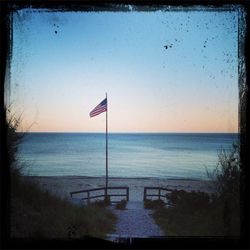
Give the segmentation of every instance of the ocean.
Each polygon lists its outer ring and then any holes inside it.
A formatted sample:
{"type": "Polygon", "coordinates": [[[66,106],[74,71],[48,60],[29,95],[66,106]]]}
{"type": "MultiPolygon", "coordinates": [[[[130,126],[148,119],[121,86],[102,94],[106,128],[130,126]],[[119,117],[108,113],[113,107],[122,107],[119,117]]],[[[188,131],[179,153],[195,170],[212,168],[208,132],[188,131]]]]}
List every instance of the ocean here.
{"type": "MultiPolygon", "coordinates": [[[[238,141],[238,133],[110,133],[108,136],[108,168],[110,177],[137,177],[180,178],[207,179],[206,168],[211,171],[216,167],[218,160],[218,154],[221,149],[229,150],[233,143],[238,141]]],[[[96,177],[105,176],[106,153],[105,142],[105,133],[26,133],[18,151],[18,159],[24,166],[22,170],[24,175],[39,176],[83,176],[96,177]]]]}

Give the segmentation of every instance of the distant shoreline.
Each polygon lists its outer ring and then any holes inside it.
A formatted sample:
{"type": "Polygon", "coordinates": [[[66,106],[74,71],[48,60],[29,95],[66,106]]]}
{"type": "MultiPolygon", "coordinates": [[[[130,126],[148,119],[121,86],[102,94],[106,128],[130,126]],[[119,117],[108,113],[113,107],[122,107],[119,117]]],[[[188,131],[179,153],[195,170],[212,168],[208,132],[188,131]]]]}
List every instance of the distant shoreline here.
{"type": "MultiPolygon", "coordinates": [[[[151,180],[158,179],[162,180],[179,181],[212,181],[207,179],[186,177],[187,178],[179,177],[175,177],[177,178],[171,177],[108,177],[108,179],[112,180],[112,179],[116,180],[123,179],[142,180],[151,180]]],[[[63,176],[57,175],[52,176],[40,175],[24,175],[25,178],[59,178],[84,179],[102,179],[106,177],[104,176],[89,176],[71,175],[61,175],[63,176]]]]}

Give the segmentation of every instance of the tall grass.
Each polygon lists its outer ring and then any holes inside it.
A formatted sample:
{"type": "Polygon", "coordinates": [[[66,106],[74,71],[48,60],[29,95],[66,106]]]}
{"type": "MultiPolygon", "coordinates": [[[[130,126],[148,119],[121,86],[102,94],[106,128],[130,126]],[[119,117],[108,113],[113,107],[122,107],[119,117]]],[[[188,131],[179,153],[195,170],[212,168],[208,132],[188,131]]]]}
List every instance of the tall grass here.
{"type": "Polygon", "coordinates": [[[15,183],[17,189],[14,189],[12,193],[11,230],[12,237],[39,238],[80,238],[87,235],[105,239],[105,235],[113,231],[116,218],[111,212],[96,204],[86,206],[72,205],[69,201],[60,199],[46,191],[41,190],[39,186],[34,182],[19,180],[19,183],[15,183]]]}
{"type": "Polygon", "coordinates": [[[7,108],[7,118],[6,122],[7,126],[7,142],[8,156],[10,164],[11,184],[11,212],[10,210],[11,234],[11,238],[26,238],[30,239],[34,238],[43,239],[64,239],[81,238],[85,236],[92,236],[104,239],[106,235],[114,230],[114,225],[116,221],[115,215],[103,207],[97,204],[82,206],[72,204],[67,200],[63,200],[45,191],[35,182],[22,178],[21,172],[21,168],[26,166],[21,166],[17,159],[17,153],[18,147],[24,135],[17,132],[21,117],[15,118],[7,108]]]}
{"type": "Polygon", "coordinates": [[[223,150],[218,157],[218,164],[214,171],[209,174],[213,181],[217,192],[211,196],[203,192],[187,192],[183,190],[176,190],[167,195],[169,206],[167,207],[147,201],[144,206],[155,209],[153,215],[155,220],[168,236],[233,236],[240,237],[240,171],[239,148],[237,145],[233,145],[231,152],[228,153],[223,150]]]}
{"type": "Polygon", "coordinates": [[[223,207],[215,204],[204,199],[205,193],[197,192],[192,192],[192,193],[181,190],[175,190],[172,195],[168,197],[170,205],[169,207],[162,206],[155,209],[153,216],[158,225],[162,228],[166,235],[171,236],[221,236],[225,235],[224,229],[223,212],[223,207]]]}

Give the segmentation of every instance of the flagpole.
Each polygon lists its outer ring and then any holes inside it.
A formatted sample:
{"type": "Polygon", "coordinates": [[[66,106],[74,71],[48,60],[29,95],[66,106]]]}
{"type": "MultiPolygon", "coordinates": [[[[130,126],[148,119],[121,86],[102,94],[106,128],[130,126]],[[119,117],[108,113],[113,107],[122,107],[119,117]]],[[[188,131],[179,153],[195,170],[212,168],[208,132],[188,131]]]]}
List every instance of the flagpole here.
{"type": "MultiPolygon", "coordinates": [[[[106,185],[105,198],[107,198],[107,194],[108,182],[108,101],[107,103],[106,118],[106,185]]],[[[107,92],[106,94],[106,102],[107,100],[107,92]]]]}

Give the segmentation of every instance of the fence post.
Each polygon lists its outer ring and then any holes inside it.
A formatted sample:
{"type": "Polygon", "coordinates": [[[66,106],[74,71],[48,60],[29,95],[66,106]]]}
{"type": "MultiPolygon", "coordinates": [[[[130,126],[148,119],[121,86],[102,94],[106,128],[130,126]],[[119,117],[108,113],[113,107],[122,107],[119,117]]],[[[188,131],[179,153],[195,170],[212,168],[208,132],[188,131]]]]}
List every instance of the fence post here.
{"type": "Polygon", "coordinates": [[[90,203],[89,198],[90,198],[89,195],[89,191],[87,191],[87,203],[89,204],[90,203]]]}
{"type": "Polygon", "coordinates": [[[144,197],[143,199],[145,202],[146,198],[146,188],[144,186],[144,197]]]}
{"type": "Polygon", "coordinates": [[[158,192],[158,200],[160,200],[161,189],[159,187],[158,192]]]}
{"type": "Polygon", "coordinates": [[[129,188],[127,186],[126,191],[126,195],[127,197],[126,196],[128,202],[129,200],[129,188]]]}

